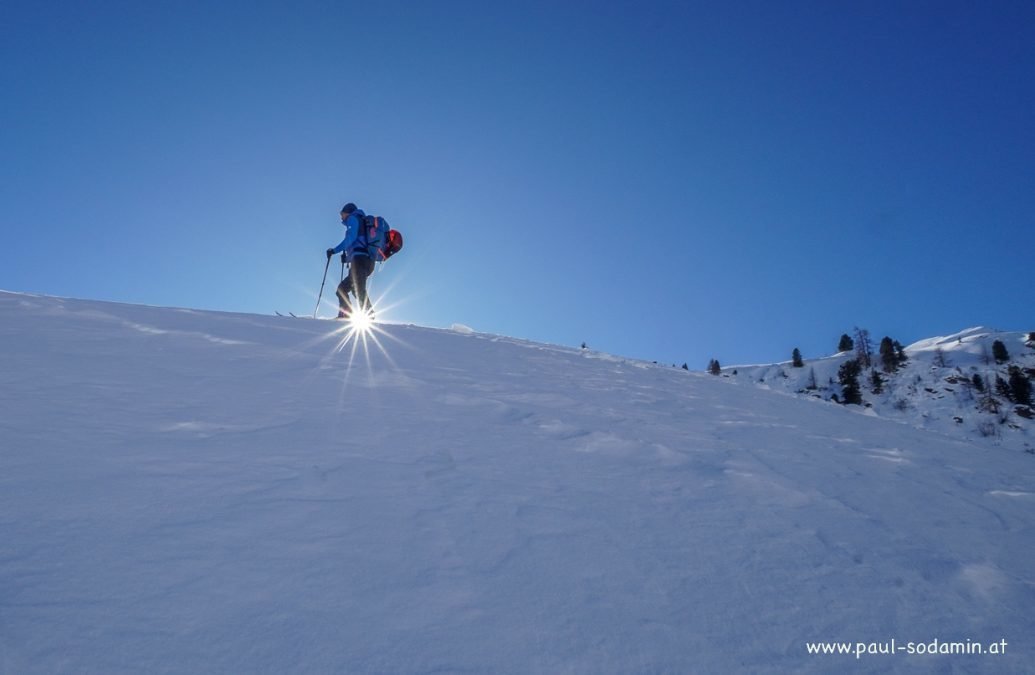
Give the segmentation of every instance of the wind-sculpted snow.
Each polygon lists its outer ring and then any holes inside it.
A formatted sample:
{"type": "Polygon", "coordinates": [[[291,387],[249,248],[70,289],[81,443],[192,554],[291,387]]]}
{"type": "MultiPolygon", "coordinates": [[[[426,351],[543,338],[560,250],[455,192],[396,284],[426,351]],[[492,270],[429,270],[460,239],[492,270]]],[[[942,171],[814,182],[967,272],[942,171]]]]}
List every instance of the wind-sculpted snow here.
{"type": "Polygon", "coordinates": [[[388,324],[367,351],[343,343],[338,322],[153,308],[0,293],[0,673],[303,672],[723,673],[728,672],[1028,672],[1035,659],[1035,509],[1035,457],[956,440],[818,403],[735,385],[713,377],[577,350],[469,332],[388,324]],[[1008,641],[1006,655],[809,655],[808,643],[890,641],[1008,641]]]}

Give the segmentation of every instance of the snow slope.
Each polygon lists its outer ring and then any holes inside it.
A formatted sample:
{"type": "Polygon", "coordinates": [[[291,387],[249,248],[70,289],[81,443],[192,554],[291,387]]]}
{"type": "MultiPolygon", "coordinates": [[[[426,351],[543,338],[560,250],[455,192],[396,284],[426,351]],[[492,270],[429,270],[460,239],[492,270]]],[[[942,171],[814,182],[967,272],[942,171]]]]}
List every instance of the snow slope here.
{"type": "MultiPolygon", "coordinates": [[[[982,394],[971,385],[974,375],[993,385],[997,377],[1009,380],[1009,367],[1015,366],[1035,375],[1035,344],[1027,340],[1028,333],[999,331],[977,326],[952,335],[921,340],[903,349],[909,360],[894,374],[885,373],[881,367],[879,354],[874,353],[873,364],[886,381],[880,394],[873,393],[869,377],[871,370],[865,368],[859,378],[867,413],[966,440],[1013,450],[1035,452],[1035,412],[1030,407],[1014,405],[1000,396],[997,400],[998,412],[994,413],[982,407],[982,394]],[[998,340],[1006,346],[1010,360],[998,365],[991,356],[993,343],[998,340]]],[[[749,383],[783,392],[828,400],[841,393],[837,372],[842,363],[855,357],[854,353],[847,352],[817,359],[804,359],[804,367],[794,368],[790,362],[766,365],[734,366],[723,369],[724,374],[741,383],[749,383]],[[814,376],[818,389],[808,389],[814,376]]]]}
{"type": "Polygon", "coordinates": [[[633,673],[742,672],[1029,672],[1035,656],[1035,456],[978,445],[851,412],[840,406],[731,385],[728,380],[593,353],[473,333],[390,325],[370,353],[344,344],[336,322],[145,307],[0,293],[0,673],[393,672],[633,673]],[[1008,641],[1005,655],[809,655],[807,641],[879,642],[1008,641]]]}

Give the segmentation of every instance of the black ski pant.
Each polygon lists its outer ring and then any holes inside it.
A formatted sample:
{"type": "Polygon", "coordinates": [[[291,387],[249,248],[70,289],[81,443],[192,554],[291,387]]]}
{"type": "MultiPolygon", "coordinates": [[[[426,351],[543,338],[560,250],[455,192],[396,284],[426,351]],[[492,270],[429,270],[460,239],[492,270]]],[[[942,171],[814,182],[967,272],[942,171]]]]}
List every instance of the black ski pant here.
{"type": "Polygon", "coordinates": [[[367,292],[367,279],[374,271],[375,263],[371,258],[363,256],[356,256],[350,264],[349,273],[339,285],[337,291],[340,312],[351,315],[352,307],[349,297],[350,293],[355,296],[356,302],[360,307],[368,311],[372,308],[367,292]]]}

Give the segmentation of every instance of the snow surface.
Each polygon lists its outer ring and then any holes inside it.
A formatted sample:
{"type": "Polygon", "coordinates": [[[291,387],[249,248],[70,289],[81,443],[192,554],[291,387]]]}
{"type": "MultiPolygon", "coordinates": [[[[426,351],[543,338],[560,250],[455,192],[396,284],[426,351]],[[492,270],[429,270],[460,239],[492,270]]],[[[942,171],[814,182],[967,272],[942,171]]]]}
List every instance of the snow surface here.
{"type": "Polygon", "coordinates": [[[157,308],[0,293],[0,673],[393,672],[633,673],[818,672],[1030,672],[1035,661],[1035,458],[853,413],[840,406],[730,384],[729,380],[600,354],[480,334],[390,324],[368,354],[341,341],[338,322],[157,308]],[[890,641],[1008,641],[1006,655],[895,656],[808,655],[806,641],[890,641]]]}

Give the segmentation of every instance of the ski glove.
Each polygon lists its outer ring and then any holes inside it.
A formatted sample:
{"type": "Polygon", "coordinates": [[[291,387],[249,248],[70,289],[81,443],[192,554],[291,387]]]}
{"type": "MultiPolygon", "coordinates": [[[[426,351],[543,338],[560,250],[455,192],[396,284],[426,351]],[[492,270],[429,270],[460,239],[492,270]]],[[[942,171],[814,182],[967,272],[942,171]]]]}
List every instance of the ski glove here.
{"type": "Polygon", "coordinates": [[[333,256],[335,252],[334,249],[327,249],[326,254],[328,260],[333,256]]]}

